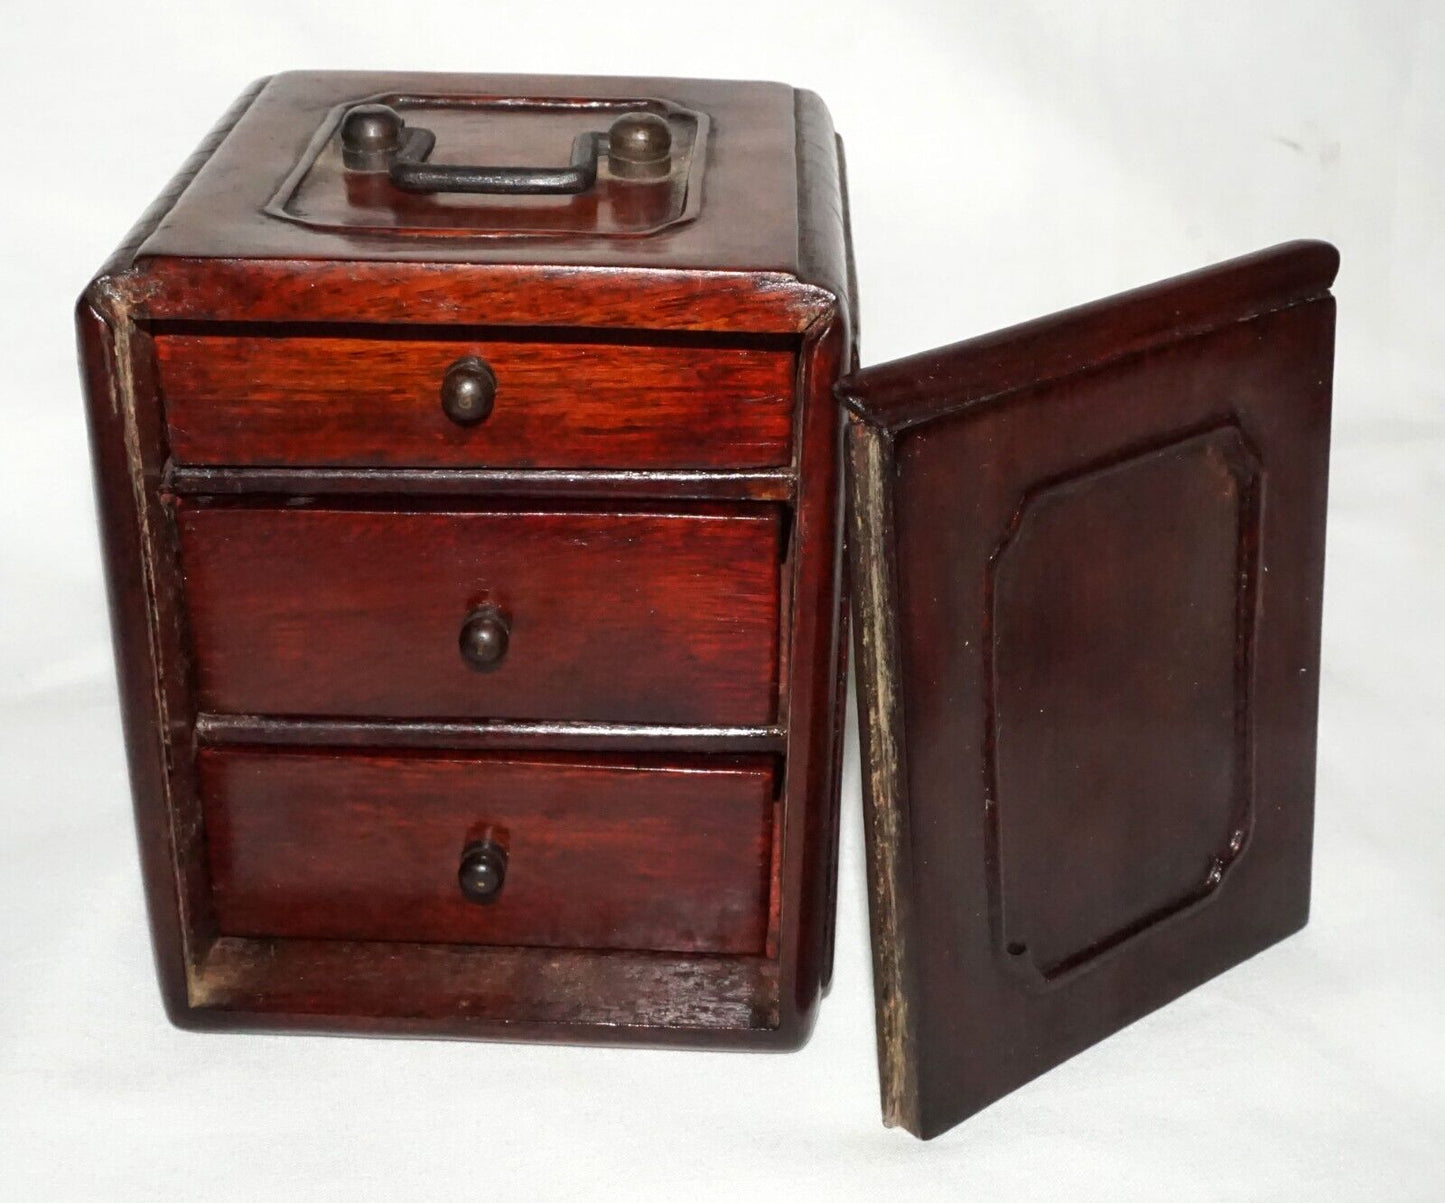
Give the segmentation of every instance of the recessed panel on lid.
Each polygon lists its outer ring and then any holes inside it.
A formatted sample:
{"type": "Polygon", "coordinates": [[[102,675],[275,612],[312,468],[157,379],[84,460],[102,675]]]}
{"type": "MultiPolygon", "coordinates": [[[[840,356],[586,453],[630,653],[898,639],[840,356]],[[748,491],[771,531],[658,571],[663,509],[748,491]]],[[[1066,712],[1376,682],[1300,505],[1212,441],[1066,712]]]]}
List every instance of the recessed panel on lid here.
{"type": "Polygon", "coordinates": [[[700,179],[708,120],[704,114],[657,99],[592,99],[453,95],[386,95],[373,98],[400,116],[408,129],[426,131],[436,139],[426,161],[434,165],[566,168],[578,135],[603,134],[622,116],[649,113],[664,120],[671,135],[671,163],[665,175],[646,179],[627,179],[603,154],[594,184],[570,196],[513,193],[413,192],[396,187],[385,171],[351,171],[344,160],[340,129],[351,103],[332,108],[299,161],[266,208],[269,214],[319,229],[409,235],[469,236],[642,235],[696,216],[701,194],[700,179]]]}

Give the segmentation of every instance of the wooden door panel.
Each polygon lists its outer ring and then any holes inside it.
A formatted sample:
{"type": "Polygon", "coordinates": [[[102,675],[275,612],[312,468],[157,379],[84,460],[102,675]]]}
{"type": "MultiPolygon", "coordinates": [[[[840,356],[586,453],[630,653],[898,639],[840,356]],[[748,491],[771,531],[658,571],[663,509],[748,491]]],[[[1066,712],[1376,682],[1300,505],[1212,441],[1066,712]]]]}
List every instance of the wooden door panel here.
{"type": "Polygon", "coordinates": [[[1293,244],[978,340],[863,372],[840,388],[850,410],[850,548],[859,609],[859,695],[865,757],[880,1058],[886,1119],[929,1137],[1057,1063],[1300,927],[1307,919],[1334,303],[1327,293],[1338,258],[1323,244],[1293,244]]]}

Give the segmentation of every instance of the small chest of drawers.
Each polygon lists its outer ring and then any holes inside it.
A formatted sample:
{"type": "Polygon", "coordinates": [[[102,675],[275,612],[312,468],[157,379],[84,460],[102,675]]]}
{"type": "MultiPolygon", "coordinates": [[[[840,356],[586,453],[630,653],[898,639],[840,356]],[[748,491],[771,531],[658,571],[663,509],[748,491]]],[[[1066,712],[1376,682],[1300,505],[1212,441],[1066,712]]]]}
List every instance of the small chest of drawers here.
{"type": "Polygon", "coordinates": [[[851,630],[856,652],[882,1096],[886,1121],[930,1136],[1098,1039],[1298,928],[1307,916],[1335,251],[1297,242],[983,338],[861,371],[842,147],[818,97],[779,84],[311,72],[264,79],[242,96],[81,297],[78,318],[134,802],[161,988],[169,1015],[184,1027],[791,1048],[805,1041],[831,974],[845,683],[851,630]]]}
{"type": "Polygon", "coordinates": [[[638,93],[624,81],[595,81],[587,101],[564,101],[528,82],[300,74],[268,80],[242,98],[81,304],[119,640],[129,670],[131,751],[163,987],[172,1017],[185,1025],[380,1030],[515,1037],[791,1045],[803,1040],[828,974],[843,647],[837,374],[852,356],[837,152],[824,110],[785,87],[691,84],[638,93]],[[439,192],[377,199],[377,177],[341,162],[380,102],[410,129],[427,125],[450,158],[547,163],[581,131],[610,127],[612,153],[583,194],[439,192]],[[631,180],[623,146],[629,122],[660,125],[670,142],[665,172],[631,180]],[[792,137],[800,117],[815,151],[800,173],[792,137]],[[826,236],[802,247],[798,231],[816,223],[826,236]]]}

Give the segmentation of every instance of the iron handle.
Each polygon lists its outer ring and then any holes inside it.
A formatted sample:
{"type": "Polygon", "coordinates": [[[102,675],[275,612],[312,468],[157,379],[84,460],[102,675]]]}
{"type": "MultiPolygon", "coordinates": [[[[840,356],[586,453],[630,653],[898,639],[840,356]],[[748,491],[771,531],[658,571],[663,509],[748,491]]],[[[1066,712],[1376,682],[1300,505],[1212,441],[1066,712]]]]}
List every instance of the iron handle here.
{"type": "Polygon", "coordinates": [[[401,115],[387,105],[369,103],[352,107],[341,119],[340,134],[344,167],[355,172],[385,173],[399,190],[421,193],[452,192],[456,193],[569,195],[586,192],[595,185],[601,156],[606,153],[613,176],[630,181],[665,178],[671,171],[671,131],[665,119],[646,111],[624,114],[605,132],[585,132],[575,137],[568,166],[555,168],[433,164],[426,160],[435,146],[435,134],[421,127],[408,127],[401,115]]]}

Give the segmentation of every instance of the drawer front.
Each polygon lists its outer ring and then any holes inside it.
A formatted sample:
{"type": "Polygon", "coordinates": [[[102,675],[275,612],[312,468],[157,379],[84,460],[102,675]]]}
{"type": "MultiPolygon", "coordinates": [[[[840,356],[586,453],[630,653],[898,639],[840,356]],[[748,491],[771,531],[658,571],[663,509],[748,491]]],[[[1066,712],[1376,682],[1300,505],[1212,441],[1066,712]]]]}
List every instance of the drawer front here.
{"type": "Polygon", "coordinates": [[[344,466],[650,469],[744,469],[789,463],[795,368],[792,351],[769,349],[459,341],[400,341],[331,337],[257,338],[158,334],[154,340],[173,458],[179,463],[248,466],[344,466]],[[462,425],[444,413],[440,391],[449,366],[476,355],[491,368],[496,385],[490,413],[476,424],[462,425]]]}
{"type": "Polygon", "coordinates": [[[182,559],[201,710],[249,714],[406,718],[463,718],[739,725],[769,724],[776,714],[781,515],[770,506],[665,514],[516,511],[412,512],[231,507],[182,502],[178,509],[182,559]],[[464,626],[488,612],[505,625],[505,651],[491,669],[479,672],[461,653],[464,626]]]}
{"type": "Polygon", "coordinates": [[[214,902],[222,935],[599,948],[746,954],[763,951],[768,911],[773,783],[772,762],[755,758],[628,765],[597,758],[357,755],[204,749],[199,764],[214,902]],[[488,902],[470,901],[457,880],[464,851],[486,838],[506,850],[500,887],[488,902]]]}

